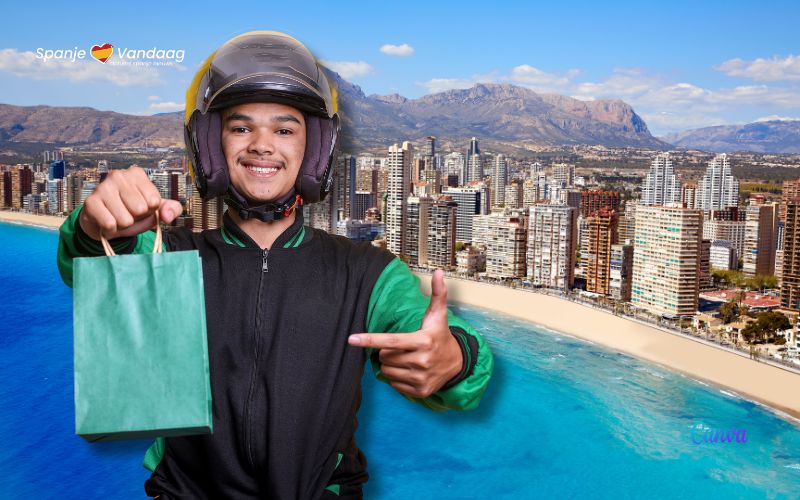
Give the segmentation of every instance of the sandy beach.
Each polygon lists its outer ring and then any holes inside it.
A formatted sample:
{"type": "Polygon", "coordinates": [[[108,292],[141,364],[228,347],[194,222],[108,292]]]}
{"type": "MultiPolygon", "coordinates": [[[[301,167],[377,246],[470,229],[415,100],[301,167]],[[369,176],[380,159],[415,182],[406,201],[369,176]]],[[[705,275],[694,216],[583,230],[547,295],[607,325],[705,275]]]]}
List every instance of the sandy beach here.
{"type": "MultiPolygon", "coordinates": [[[[447,277],[448,301],[490,309],[605,346],[605,347],[679,371],[690,377],[728,389],[747,399],[761,403],[800,420],[800,375],[728,352],[599,310],[560,298],[478,282],[447,277]]],[[[423,292],[430,295],[430,275],[419,274],[423,292]]]]}
{"type": "Polygon", "coordinates": [[[39,215],[23,212],[16,212],[4,210],[0,210],[0,221],[5,222],[10,222],[56,228],[60,227],[63,223],[65,219],[64,217],[45,215],[39,215]]]}

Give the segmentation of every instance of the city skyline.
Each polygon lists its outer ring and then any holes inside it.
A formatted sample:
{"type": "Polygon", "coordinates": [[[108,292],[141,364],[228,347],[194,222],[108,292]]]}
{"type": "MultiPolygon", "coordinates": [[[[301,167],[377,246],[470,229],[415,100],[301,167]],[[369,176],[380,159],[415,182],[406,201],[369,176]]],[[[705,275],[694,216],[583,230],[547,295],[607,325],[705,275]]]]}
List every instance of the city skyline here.
{"type": "MultiPolygon", "coordinates": [[[[325,64],[369,94],[399,94],[411,99],[449,89],[472,87],[476,83],[511,83],[547,93],[556,93],[583,99],[620,99],[632,105],[655,135],[712,125],[754,122],[761,119],[800,118],[800,55],[793,54],[793,23],[799,7],[788,2],[772,2],[755,9],[743,2],[729,3],[724,10],[680,1],[657,7],[624,2],[600,6],[584,3],[565,5],[501,5],[488,10],[477,3],[435,5],[410,2],[401,9],[375,5],[369,12],[353,7],[321,3],[309,7],[315,15],[299,17],[292,6],[271,5],[260,19],[215,9],[214,26],[209,25],[202,2],[195,9],[159,4],[143,4],[133,10],[110,4],[101,24],[87,18],[83,10],[44,4],[35,13],[28,6],[7,6],[8,25],[0,40],[0,72],[4,103],[18,105],[86,106],[132,114],[148,114],[181,110],[190,74],[215,47],[235,34],[254,29],[278,29],[298,38],[325,64]],[[88,57],[77,61],[36,59],[36,49],[84,49],[110,42],[118,53],[149,50],[161,51],[161,61],[174,65],[104,65],[88,57]],[[503,33],[490,43],[454,20],[478,13],[484,29],[503,33]],[[43,10],[69,30],[29,29],[43,10]],[[426,22],[437,29],[409,29],[426,22]],[[184,51],[181,62],[176,62],[174,51],[184,51]],[[667,37],[657,27],[671,26],[667,37]]],[[[258,3],[240,3],[240,12],[260,12],[258,3]]]]}

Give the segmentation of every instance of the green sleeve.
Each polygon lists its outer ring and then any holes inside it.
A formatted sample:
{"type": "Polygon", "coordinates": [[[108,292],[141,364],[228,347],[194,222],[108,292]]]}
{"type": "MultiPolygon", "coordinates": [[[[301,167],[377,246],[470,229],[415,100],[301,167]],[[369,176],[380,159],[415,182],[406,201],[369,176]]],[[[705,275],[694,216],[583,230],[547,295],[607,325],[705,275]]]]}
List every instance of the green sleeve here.
{"type": "MultiPolygon", "coordinates": [[[[83,205],[80,205],[71,213],[60,227],[57,255],[57,265],[63,281],[68,286],[72,287],[73,279],[73,259],[79,257],[101,256],[105,254],[101,244],[84,233],[79,224],[78,218],[83,205]]],[[[115,252],[119,254],[132,253],[137,254],[151,252],[155,239],[155,231],[147,231],[134,237],[128,237],[116,238],[109,241],[115,252]]],[[[166,245],[162,248],[166,251],[166,245]]]]}
{"type": "MultiPolygon", "coordinates": [[[[372,291],[367,316],[367,332],[378,333],[392,333],[413,332],[419,329],[430,299],[420,291],[420,281],[399,258],[395,258],[381,273],[372,291]]],[[[456,316],[448,309],[448,322],[454,334],[471,337],[468,342],[459,342],[463,349],[467,348],[465,358],[471,357],[470,361],[465,360],[470,366],[471,371],[461,380],[451,387],[442,389],[426,398],[405,397],[436,411],[443,411],[447,409],[468,410],[476,408],[491,376],[494,362],[490,349],[481,335],[464,320],[456,316]]],[[[387,382],[386,378],[380,372],[381,365],[375,350],[368,349],[368,354],[374,371],[378,379],[387,382]]]]}

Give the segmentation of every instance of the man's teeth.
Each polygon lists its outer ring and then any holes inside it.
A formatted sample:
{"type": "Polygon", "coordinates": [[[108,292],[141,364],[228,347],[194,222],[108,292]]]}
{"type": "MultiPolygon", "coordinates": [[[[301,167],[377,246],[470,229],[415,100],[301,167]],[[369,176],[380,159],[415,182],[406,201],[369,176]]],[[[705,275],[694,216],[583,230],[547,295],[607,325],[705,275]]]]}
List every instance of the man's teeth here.
{"type": "Polygon", "coordinates": [[[252,171],[258,173],[270,173],[275,172],[279,169],[276,167],[262,167],[248,166],[245,168],[247,168],[252,171]]]}

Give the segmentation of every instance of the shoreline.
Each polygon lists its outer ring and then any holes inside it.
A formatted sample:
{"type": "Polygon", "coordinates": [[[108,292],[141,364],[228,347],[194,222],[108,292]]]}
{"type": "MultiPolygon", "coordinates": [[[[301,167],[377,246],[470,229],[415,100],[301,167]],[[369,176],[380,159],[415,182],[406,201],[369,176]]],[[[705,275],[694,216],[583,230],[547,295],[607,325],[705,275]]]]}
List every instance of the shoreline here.
{"type": "Polygon", "coordinates": [[[24,212],[4,210],[0,210],[0,222],[15,223],[25,225],[43,227],[51,229],[58,229],[66,219],[66,217],[62,217],[49,215],[41,215],[24,212]]]}
{"type": "MultiPolygon", "coordinates": [[[[557,297],[447,276],[445,280],[448,294],[448,301],[489,309],[521,319],[541,327],[572,336],[664,367],[704,383],[711,384],[720,391],[727,390],[736,396],[767,407],[775,414],[800,427],[800,391],[791,391],[800,385],[800,375],[768,364],[754,361],[747,358],[625,317],[617,316],[605,311],[557,297]]],[[[414,272],[421,279],[421,290],[430,295],[430,275],[414,272]]]]}

